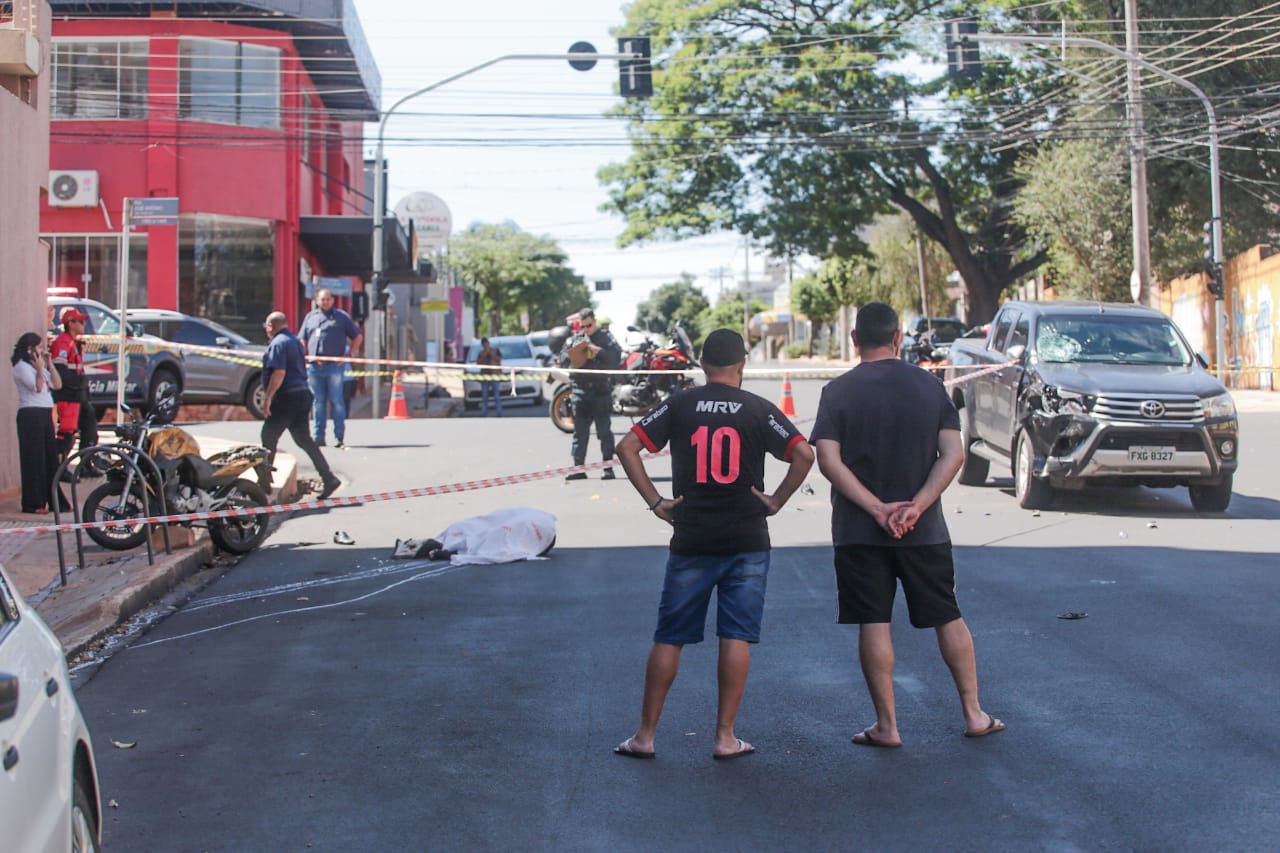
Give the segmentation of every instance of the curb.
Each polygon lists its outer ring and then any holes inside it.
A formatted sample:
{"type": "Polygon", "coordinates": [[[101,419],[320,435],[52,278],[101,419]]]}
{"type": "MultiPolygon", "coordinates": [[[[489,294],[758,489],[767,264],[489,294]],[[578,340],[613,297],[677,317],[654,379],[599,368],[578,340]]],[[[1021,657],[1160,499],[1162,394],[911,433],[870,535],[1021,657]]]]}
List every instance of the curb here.
{"type": "Polygon", "coordinates": [[[92,567],[98,577],[69,579],[68,587],[57,587],[35,607],[37,611],[58,637],[68,658],[77,656],[120,624],[150,606],[213,560],[214,547],[203,532],[194,545],[163,556],[154,565],[148,564],[143,556],[136,569],[121,569],[109,580],[102,576],[109,566],[92,567]]]}
{"type": "MultiPolygon", "coordinates": [[[[68,584],[64,587],[55,582],[35,596],[29,596],[29,601],[58,638],[68,659],[81,655],[128,620],[151,607],[181,587],[183,583],[216,561],[218,552],[205,529],[172,527],[171,536],[190,536],[190,544],[174,546],[171,554],[164,553],[160,532],[154,533],[155,563],[148,563],[145,550],[124,553],[116,560],[86,566],[83,572],[75,566],[75,542],[70,543],[68,584]]],[[[289,502],[298,492],[296,467],[292,467],[282,485],[272,490],[272,503],[289,502]]],[[[269,535],[292,513],[269,516],[269,535]]]]}

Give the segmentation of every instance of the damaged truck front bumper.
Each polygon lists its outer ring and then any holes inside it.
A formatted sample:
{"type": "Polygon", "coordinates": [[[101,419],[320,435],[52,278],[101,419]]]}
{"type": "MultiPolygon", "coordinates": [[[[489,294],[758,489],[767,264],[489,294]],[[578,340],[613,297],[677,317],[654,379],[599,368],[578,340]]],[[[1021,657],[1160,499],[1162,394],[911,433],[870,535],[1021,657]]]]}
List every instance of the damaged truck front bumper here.
{"type": "MultiPolygon", "coordinates": [[[[1159,486],[1216,484],[1236,470],[1238,451],[1238,429],[1236,417],[1209,419],[1198,408],[1179,411],[1180,421],[1102,416],[1095,405],[1093,412],[1049,412],[1033,409],[1024,422],[1036,454],[1035,472],[1060,488],[1095,483],[1141,484],[1159,486]]],[[[1171,405],[1161,411],[1175,411],[1171,405]]]]}

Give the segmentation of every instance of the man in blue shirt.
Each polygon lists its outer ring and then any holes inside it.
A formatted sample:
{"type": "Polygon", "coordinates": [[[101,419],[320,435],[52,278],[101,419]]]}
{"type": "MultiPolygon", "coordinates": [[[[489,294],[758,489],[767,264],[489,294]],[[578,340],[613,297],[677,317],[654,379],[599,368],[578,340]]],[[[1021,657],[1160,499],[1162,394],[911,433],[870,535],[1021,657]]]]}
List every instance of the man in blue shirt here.
{"type": "Polygon", "coordinates": [[[321,499],[329,497],[340,486],[340,481],[332,472],[326,460],[308,431],[307,422],[313,403],[312,393],[309,389],[303,348],[299,340],[287,327],[287,318],[282,312],[273,312],[266,318],[265,329],[270,342],[263,356],[262,380],[265,393],[263,408],[265,417],[261,435],[261,443],[271,454],[269,461],[273,462],[280,437],[287,430],[295,442],[308,456],[322,479],[323,488],[319,495],[321,499]]]}
{"type": "Polygon", "coordinates": [[[314,398],[313,421],[313,434],[317,445],[324,446],[327,412],[332,411],[337,449],[344,449],[346,406],[343,390],[344,363],[340,361],[315,361],[315,356],[341,358],[348,353],[356,354],[362,342],[362,332],[350,315],[334,306],[334,297],[329,289],[320,289],[316,294],[316,306],[304,319],[301,325],[299,335],[310,360],[307,369],[307,383],[314,398]]]}

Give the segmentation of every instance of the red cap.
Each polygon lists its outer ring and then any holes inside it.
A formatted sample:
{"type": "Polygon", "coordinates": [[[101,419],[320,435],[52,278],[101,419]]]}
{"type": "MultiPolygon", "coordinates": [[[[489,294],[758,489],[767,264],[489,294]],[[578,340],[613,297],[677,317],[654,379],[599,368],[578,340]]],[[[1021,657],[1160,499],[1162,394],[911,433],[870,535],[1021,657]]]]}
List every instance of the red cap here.
{"type": "Polygon", "coordinates": [[[74,320],[87,321],[88,315],[81,312],[73,306],[67,308],[62,312],[61,321],[64,325],[68,322],[74,320]]]}

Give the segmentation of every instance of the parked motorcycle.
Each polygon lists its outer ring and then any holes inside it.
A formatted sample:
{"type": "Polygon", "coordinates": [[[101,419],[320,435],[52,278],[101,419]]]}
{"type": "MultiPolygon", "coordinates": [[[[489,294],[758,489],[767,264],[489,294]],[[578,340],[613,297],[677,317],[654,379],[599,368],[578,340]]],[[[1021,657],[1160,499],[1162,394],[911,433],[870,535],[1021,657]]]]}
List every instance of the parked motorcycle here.
{"type": "MultiPolygon", "coordinates": [[[[674,392],[692,387],[696,384],[692,376],[679,372],[696,368],[691,340],[682,325],[677,323],[671,332],[669,345],[661,348],[650,338],[624,354],[622,368],[634,374],[611,374],[612,413],[635,418],[645,415],[674,392]]],[[[564,369],[553,369],[545,381],[554,385],[549,409],[552,421],[562,432],[571,433],[574,428],[570,374],[564,369]]],[[[552,347],[558,354],[566,341],[563,335],[552,335],[552,343],[560,342],[561,347],[552,347]]]]}
{"type": "Polygon", "coordinates": [[[915,341],[904,343],[902,350],[902,356],[905,361],[916,364],[932,373],[936,376],[943,377],[949,356],[950,342],[937,342],[934,336],[926,332],[922,332],[915,341]]]}
{"type": "MultiPolygon", "coordinates": [[[[113,428],[120,441],[116,446],[135,463],[142,476],[120,458],[107,470],[105,481],[87,495],[82,514],[83,520],[120,522],[106,527],[86,529],[90,539],[110,550],[128,550],[143,544],[148,533],[146,524],[135,519],[145,518],[147,509],[158,514],[162,506],[159,495],[164,494],[163,508],[170,514],[205,512],[269,505],[269,497],[263,484],[270,484],[269,452],[261,446],[240,446],[204,458],[194,437],[177,426],[162,426],[155,413],[139,419],[133,411],[134,421],[113,428]],[[160,474],[160,483],[140,455],[144,453],[154,460],[160,474]],[[249,470],[257,471],[258,483],[240,477],[249,470]]],[[[264,514],[184,522],[183,526],[207,525],[211,540],[221,549],[238,554],[249,553],[263,541],[268,531],[268,517],[264,514]]]]}

